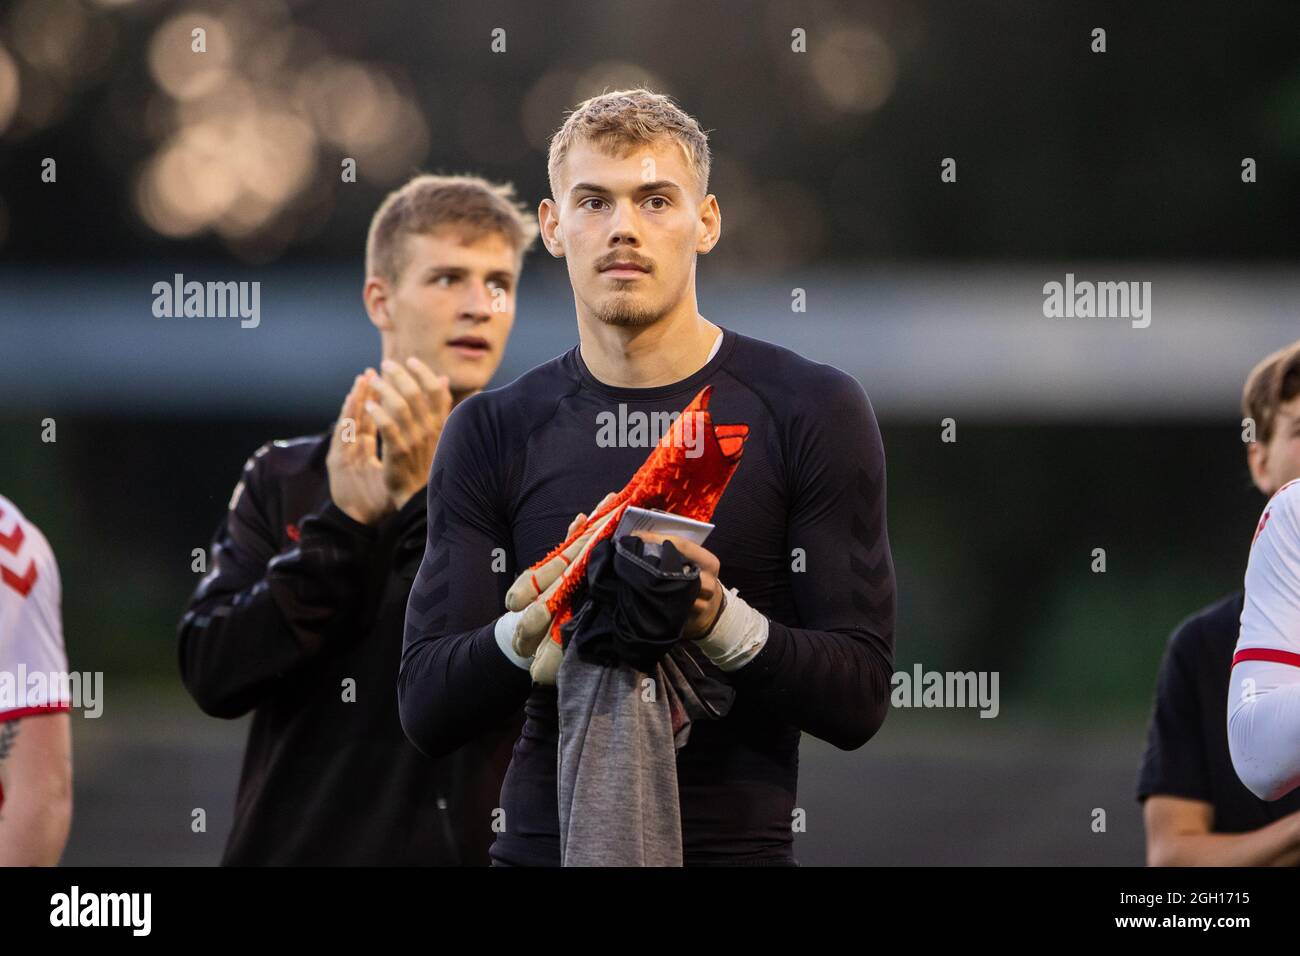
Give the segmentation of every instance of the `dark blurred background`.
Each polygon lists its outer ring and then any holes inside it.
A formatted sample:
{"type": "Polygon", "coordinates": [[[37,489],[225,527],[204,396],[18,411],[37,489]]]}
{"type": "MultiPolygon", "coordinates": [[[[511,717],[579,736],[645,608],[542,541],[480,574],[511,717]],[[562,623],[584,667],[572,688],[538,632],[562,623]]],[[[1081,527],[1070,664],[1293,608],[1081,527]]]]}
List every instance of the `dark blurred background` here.
{"type": "MultiPolygon", "coordinates": [[[[124,0],[19,0],[0,4],[0,489],[44,529],[62,564],[66,637],[73,668],[105,671],[107,702],[100,720],[75,719],[77,799],[68,863],[213,863],[226,833],[245,725],[205,719],[179,688],[173,628],[192,586],[191,549],[206,546],[247,455],[266,440],[323,430],[355,373],[379,355],[360,301],[365,228],[382,196],[416,171],[472,172],[513,182],[530,206],[546,195],[545,144],[569,107],[601,90],[643,84],[673,95],[710,130],[724,241],[701,264],[701,310],[713,321],[845,368],[863,383],[879,414],[889,458],[891,534],[900,583],[897,669],[999,671],[1001,713],[896,710],[873,742],[847,755],[805,736],[800,799],[809,823],[796,848],[803,863],[1140,863],[1143,852],[1133,787],[1154,676],[1167,635],[1181,618],[1238,586],[1261,502],[1246,474],[1237,399],[1245,374],[1262,355],[1300,336],[1296,260],[1300,247],[1300,15],[1292,2],[1227,5],[877,2],[237,3],[181,4],[124,0]],[[1042,285],[1066,277],[1152,283],[1152,321],[1044,318],[1042,285]],[[152,284],[186,279],[261,282],[261,321],[154,318],[152,284]],[[208,833],[190,832],[191,808],[208,810],[208,833]],[[207,54],[190,53],[193,27],[207,29],[207,54]],[[939,181],[943,158],[957,159],[957,183],[939,181]],[[1105,28],[1107,53],[1090,53],[1093,28],[1105,28]],[[1242,183],[1243,158],[1257,161],[1258,182],[1242,183]],[[1093,548],[1106,549],[1107,572],[1091,572],[1093,548]],[[794,288],[806,290],[808,312],[790,311],[794,288]],[[1091,831],[1094,807],[1107,810],[1107,832],[1091,831]],[[807,53],[791,51],[794,29],[806,31],[807,53]],[[940,441],[945,418],[956,421],[956,443],[940,441]],[[40,440],[46,418],[57,422],[57,442],[40,440]],[[41,181],[44,159],[56,160],[56,182],[41,181]],[[339,176],[346,158],[356,159],[357,182],[339,176]]],[[[536,251],[526,264],[516,329],[499,383],[567,349],[577,338],[563,265],[536,251]]]]}

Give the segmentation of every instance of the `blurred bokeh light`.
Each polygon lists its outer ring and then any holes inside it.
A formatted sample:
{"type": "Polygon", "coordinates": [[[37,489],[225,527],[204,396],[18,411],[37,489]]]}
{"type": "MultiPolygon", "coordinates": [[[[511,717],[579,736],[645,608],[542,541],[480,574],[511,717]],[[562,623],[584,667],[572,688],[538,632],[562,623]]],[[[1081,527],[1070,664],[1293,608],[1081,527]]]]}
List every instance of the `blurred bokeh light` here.
{"type": "Polygon", "coordinates": [[[14,0],[0,15],[0,189],[9,191],[10,256],[229,254],[249,262],[355,256],[370,213],[386,191],[417,171],[474,172],[513,183],[530,206],[545,195],[547,141],[574,104],[604,90],[645,84],[677,98],[710,132],[727,235],[710,260],[728,268],[798,268],[819,262],[933,257],[1274,255],[1300,246],[1296,232],[1275,212],[1300,202],[1300,137],[1293,107],[1300,81],[1292,48],[1294,6],[1263,3],[1248,24],[1225,9],[1201,15],[1194,30],[1169,35],[1159,12],[1136,8],[1109,19],[1112,34],[1130,41],[1102,59],[1068,36],[1085,37],[1096,16],[1087,4],[1064,19],[1041,16],[1031,1],[952,7],[925,0],[874,0],[861,4],[755,0],[655,0],[596,15],[582,0],[557,0],[544,6],[436,3],[371,6],[362,18],[351,0],[181,0],[14,0]],[[77,188],[18,197],[13,184],[51,155],[76,164],[77,188]],[[58,226],[92,199],[131,214],[103,216],[72,234],[58,226]],[[1134,69],[1122,53],[1155,33],[1163,37],[1156,68],[1134,69]],[[1267,173],[1243,195],[1235,168],[1248,152],[1268,154],[1267,173]],[[1201,36],[1252,43],[1254,52],[1225,72],[1221,51],[1201,36]],[[961,162],[961,184],[939,184],[938,161],[950,155],[961,162]],[[1061,182],[1091,193],[1089,203],[1061,208],[1061,182]],[[1102,121],[1107,141],[1139,144],[1123,151],[1100,147],[1094,133],[1102,121]],[[355,160],[356,185],[343,181],[342,164],[355,160]],[[506,51],[492,47],[496,30],[505,30],[506,51]],[[1234,143],[1230,156],[1212,144],[1234,143]]]}

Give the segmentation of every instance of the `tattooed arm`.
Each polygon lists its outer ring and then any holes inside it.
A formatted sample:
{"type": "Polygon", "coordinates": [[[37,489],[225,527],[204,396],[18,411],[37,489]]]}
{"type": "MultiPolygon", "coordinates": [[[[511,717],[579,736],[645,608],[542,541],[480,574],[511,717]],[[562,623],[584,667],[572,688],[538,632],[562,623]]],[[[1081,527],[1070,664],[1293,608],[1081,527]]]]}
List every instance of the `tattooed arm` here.
{"type": "Polygon", "coordinates": [[[68,836],[72,810],[70,721],[67,712],[43,714],[0,722],[0,866],[57,865],[68,836]]]}

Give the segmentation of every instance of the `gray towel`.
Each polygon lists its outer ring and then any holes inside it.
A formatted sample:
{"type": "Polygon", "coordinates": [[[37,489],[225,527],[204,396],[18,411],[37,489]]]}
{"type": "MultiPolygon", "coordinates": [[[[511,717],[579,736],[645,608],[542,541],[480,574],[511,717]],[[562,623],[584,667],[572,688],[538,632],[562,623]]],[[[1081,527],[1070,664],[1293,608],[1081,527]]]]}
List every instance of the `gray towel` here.
{"type": "Polygon", "coordinates": [[[692,719],[722,716],[730,706],[731,690],[707,679],[684,647],[678,645],[647,675],[630,666],[593,664],[576,653],[565,652],[557,677],[559,732],[557,779],[562,866],[680,866],[684,863],[675,750],[687,743],[692,719]],[[692,681],[700,682],[702,693],[698,693],[692,681]]]}

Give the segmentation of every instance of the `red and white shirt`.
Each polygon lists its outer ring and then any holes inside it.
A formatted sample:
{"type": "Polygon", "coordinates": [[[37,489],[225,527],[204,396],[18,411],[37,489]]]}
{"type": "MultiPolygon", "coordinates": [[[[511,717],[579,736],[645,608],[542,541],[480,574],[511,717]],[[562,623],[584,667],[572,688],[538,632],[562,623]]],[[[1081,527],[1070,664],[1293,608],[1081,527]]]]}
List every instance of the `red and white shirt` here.
{"type": "Polygon", "coordinates": [[[1289,664],[1300,667],[1300,479],[1284,485],[1266,505],[1255,533],[1245,578],[1245,599],[1234,664],[1246,660],[1258,660],[1289,664]]]}
{"type": "Polygon", "coordinates": [[[61,582],[53,553],[45,537],[7,498],[0,496],[0,722],[34,714],[69,710],[69,701],[51,699],[50,681],[28,682],[21,676],[34,673],[65,674],[67,670],[61,615],[61,582]]]}

